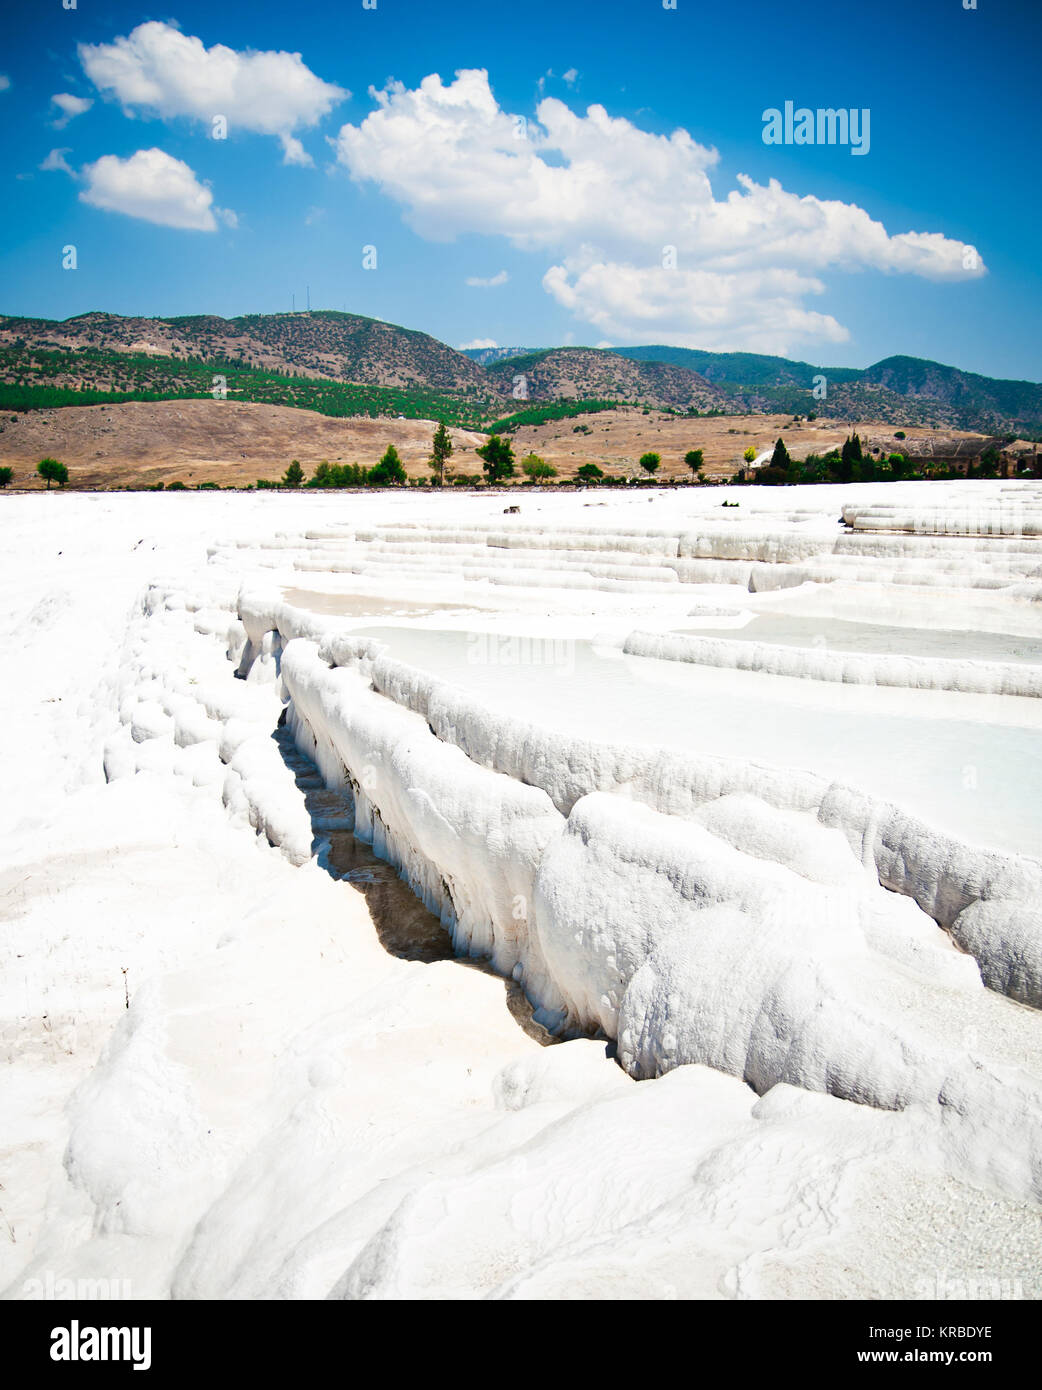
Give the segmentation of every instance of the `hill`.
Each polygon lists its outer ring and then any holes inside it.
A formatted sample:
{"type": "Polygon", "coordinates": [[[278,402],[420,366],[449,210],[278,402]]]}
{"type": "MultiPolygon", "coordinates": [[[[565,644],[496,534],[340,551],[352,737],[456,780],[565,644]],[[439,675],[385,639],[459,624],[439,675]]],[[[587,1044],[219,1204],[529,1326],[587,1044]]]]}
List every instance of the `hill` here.
{"type": "Polygon", "coordinates": [[[516,347],[500,347],[459,349],[462,353],[479,365],[483,367],[502,360],[527,354],[535,350],[517,345],[516,347]]]}
{"type": "MultiPolygon", "coordinates": [[[[434,421],[418,419],[335,418],[300,409],[208,399],[190,399],[31,411],[0,420],[0,458],[14,470],[13,489],[43,487],[35,473],[36,462],[45,455],[57,456],[69,467],[72,488],[146,487],[180,481],[190,488],[202,483],[241,487],[255,483],[258,478],[277,480],[295,458],[309,477],[321,460],[373,467],[389,444],[394,443],[411,477],[427,477],[434,421]]],[[[481,467],[472,450],[485,436],[452,428],[453,462],[460,472],[478,473],[481,467]]]]}
{"type": "Polygon", "coordinates": [[[927,360],[895,355],[875,364],[863,373],[861,380],[898,393],[907,399],[938,403],[975,420],[990,418],[993,425],[1005,429],[1023,423],[1037,433],[1042,427],[1042,386],[1031,382],[990,378],[927,360]]]}
{"type": "Polygon", "coordinates": [[[442,420],[471,429],[524,414],[523,424],[539,423],[530,411],[542,407],[545,421],[616,404],[705,416],[712,413],[818,415],[854,423],[871,419],[886,424],[1042,439],[1042,384],[994,379],[928,360],[895,355],[864,369],[821,367],[796,359],[742,352],[722,353],[657,345],[604,349],[577,347],[455,350],[427,334],[376,319],[335,311],[318,310],[291,314],[146,318],[91,312],[61,321],[0,315],[0,411],[18,410],[211,397],[217,376],[228,400],[301,408],[336,417],[385,416],[442,420]],[[815,378],[825,378],[826,398],[814,394],[815,378]]]}
{"type": "MultiPolygon", "coordinates": [[[[390,442],[396,446],[411,478],[430,478],[428,460],[434,426],[432,419],[340,418],[276,405],[207,399],[172,400],[34,410],[0,418],[0,461],[14,469],[13,490],[44,488],[34,471],[40,458],[51,454],[69,466],[71,488],[147,487],[181,480],[189,489],[204,483],[240,487],[281,476],[292,459],[298,459],[309,477],[320,460],[373,467],[390,442]]],[[[710,478],[729,478],[743,465],[742,452],[750,446],[760,453],[783,434],[794,458],[840,447],[847,432],[845,422],[823,418],[793,426],[789,415],[699,417],[627,406],[607,407],[575,417],[555,415],[518,422],[510,436],[517,459],[533,451],[553,465],[562,479],[572,477],[580,466],[591,462],[619,478],[640,474],[637,459],[648,450],[661,454],[660,480],[691,479],[683,455],[693,447],[704,450],[704,470],[710,478]]],[[[452,472],[479,475],[482,464],[473,452],[486,436],[475,431],[453,428],[452,472]]],[[[904,447],[919,457],[938,449],[951,453],[952,439],[909,427],[904,447]]],[[[881,422],[865,422],[863,440],[892,448],[892,432],[881,422]]]]}
{"type": "Polygon", "coordinates": [[[487,376],[498,385],[504,395],[510,396],[517,378],[523,375],[529,401],[545,401],[561,399],[611,400],[688,411],[724,410],[731,404],[727,394],[698,373],[684,367],[661,362],[632,361],[616,353],[598,349],[566,347],[540,350],[494,363],[487,370],[487,376]]]}
{"type": "Polygon", "coordinates": [[[333,310],[271,315],[247,315],[228,320],[214,316],[192,316],[161,319],[129,318],[95,311],[59,322],[40,319],[0,317],[0,348],[69,351],[97,350],[137,357],[236,365],[268,372],[403,389],[417,388],[467,399],[482,399],[489,390],[484,372],[472,360],[429,335],[378,320],[333,310]]]}
{"type": "Polygon", "coordinates": [[[384,416],[445,419],[446,423],[467,424],[501,408],[488,386],[483,394],[447,394],[421,384],[404,387],[337,381],[292,369],[276,371],[216,357],[207,360],[139,351],[89,347],[38,347],[16,338],[10,345],[0,345],[0,411],[27,411],[74,406],[203,398],[292,406],[335,417],[384,416]]]}
{"type": "Polygon", "coordinates": [[[889,357],[865,369],[825,367],[779,357],[747,353],[722,353],[655,345],[612,349],[614,355],[645,363],[668,363],[695,371],[729,395],[733,408],[754,411],[787,410],[804,414],[815,412],[856,420],[869,417],[891,423],[1042,436],[1042,385],[1030,382],[994,379],[924,359],[902,356],[889,357]],[[812,389],[816,375],[826,377],[827,407],[814,395],[812,389]]]}

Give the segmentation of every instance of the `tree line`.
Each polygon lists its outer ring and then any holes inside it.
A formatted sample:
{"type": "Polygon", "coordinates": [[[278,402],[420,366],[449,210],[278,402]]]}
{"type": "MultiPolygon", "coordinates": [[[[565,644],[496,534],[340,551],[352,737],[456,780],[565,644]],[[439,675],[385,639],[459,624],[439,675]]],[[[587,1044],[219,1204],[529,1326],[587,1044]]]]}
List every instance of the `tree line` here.
{"type": "MultiPolygon", "coordinates": [[[[36,467],[36,474],[46,482],[46,487],[50,489],[52,482],[57,483],[59,487],[63,487],[67,484],[69,477],[67,466],[53,458],[47,457],[39,461],[36,467]]],[[[14,475],[13,467],[3,465],[0,469],[0,488],[6,488],[13,481],[14,475]]]]}

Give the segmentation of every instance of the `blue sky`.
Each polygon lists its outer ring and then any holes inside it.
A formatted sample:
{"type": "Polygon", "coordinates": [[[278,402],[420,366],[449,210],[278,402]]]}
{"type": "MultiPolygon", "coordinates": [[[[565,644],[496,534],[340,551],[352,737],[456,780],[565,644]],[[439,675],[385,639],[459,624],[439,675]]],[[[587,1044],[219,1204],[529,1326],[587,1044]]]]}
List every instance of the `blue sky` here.
{"type": "Polygon", "coordinates": [[[707,6],[700,0],[635,0],[420,3],[416,0],[338,0],[335,4],[177,3],[160,10],[82,0],[75,9],[24,3],[5,8],[0,65],[5,207],[0,243],[0,311],[61,319],[93,308],[140,315],[273,312],[297,307],[343,308],[421,329],[453,344],[657,343],[781,352],[817,363],[860,366],[901,351],[996,375],[1040,380],[1038,65],[1042,11],[1036,0],[931,0],[707,6]],[[764,144],[763,112],[793,107],[869,110],[870,139],[862,156],[848,144],[764,144]],[[63,247],[76,247],[76,269],[62,269],[63,247]],[[214,139],[214,116],[228,119],[227,139],[214,139]],[[364,246],[376,247],[376,268],[362,268],[364,246]]]}

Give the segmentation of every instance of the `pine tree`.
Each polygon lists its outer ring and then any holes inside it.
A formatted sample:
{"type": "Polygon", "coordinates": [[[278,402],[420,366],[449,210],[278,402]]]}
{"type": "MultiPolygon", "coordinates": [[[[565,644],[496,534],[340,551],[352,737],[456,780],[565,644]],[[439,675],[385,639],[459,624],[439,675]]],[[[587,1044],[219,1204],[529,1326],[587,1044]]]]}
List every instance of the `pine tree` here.
{"type": "Polygon", "coordinates": [[[856,433],[846,439],[842,447],[840,462],[836,472],[841,483],[849,483],[854,479],[855,466],[862,458],[860,441],[856,433]]]}
{"type": "Polygon", "coordinates": [[[68,471],[66,466],[54,458],[48,457],[41,460],[37,466],[37,472],[40,477],[46,480],[46,485],[49,490],[52,481],[58,482],[59,487],[64,487],[68,480],[68,471]]]}
{"type": "Polygon", "coordinates": [[[434,474],[436,483],[439,487],[444,484],[447,463],[453,451],[453,446],[451,437],[443,421],[439,421],[433,437],[431,454],[428,465],[434,474]]]}
{"type": "Polygon", "coordinates": [[[780,468],[787,471],[790,465],[791,460],[783,439],[779,437],[776,443],[772,456],[770,466],[780,468]]]}
{"type": "Polygon", "coordinates": [[[369,482],[373,485],[379,486],[398,485],[404,484],[408,479],[395,445],[390,444],[377,465],[369,473],[369,482]]]}
{"type": "Polygon", "coordinates": [[[514,455],[510,442],[497,435],[492,435],[485,445],[475,450],[478,457],[482,459],[488,482],[491,485],[514,475],[514,455]]]}

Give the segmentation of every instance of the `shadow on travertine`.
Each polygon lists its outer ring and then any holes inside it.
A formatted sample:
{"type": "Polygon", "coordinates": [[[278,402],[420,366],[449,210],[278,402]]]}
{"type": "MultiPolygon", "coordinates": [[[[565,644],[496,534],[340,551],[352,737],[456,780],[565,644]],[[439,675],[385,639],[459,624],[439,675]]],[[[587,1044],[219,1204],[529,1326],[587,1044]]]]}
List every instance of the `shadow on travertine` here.
{"type": "MultiPolygon", "coordinates": [[[[349,882],[363,894],[382,948],[400,959],[426,963],[449,960],[494,976],[487,962],[457,955],[448,932],[399,877],[392,866],[375,855],[369,845],[355,837],[352,800],[326,787],[316,765],[298,749],[288,728],[280,727],[272,734],[286,767],[292,772],[310,817],[314,838],[312,848],[319,866],[336,880],[349,882]]],[[[514,980],[503,980],[509,1013],[526,1034],[546,1046],[560,1041],[532,1019],[532,1006],[514,980]]]]}

